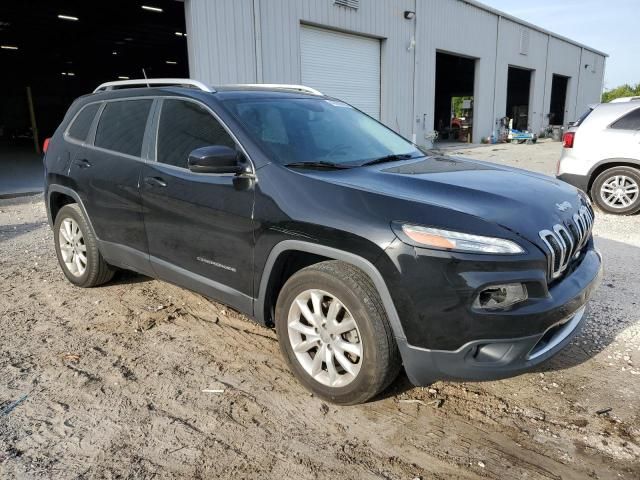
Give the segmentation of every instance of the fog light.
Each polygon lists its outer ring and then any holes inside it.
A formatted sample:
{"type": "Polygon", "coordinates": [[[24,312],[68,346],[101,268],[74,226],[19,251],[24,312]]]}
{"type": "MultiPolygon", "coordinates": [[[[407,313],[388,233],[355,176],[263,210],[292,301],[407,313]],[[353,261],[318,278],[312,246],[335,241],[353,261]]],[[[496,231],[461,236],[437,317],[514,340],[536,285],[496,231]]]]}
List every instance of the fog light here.
{"type": "Polygon", "coordinates": [[[516,283],[518,284],[511,284],[497,285],[489,287],[480,292],[473,304],[474,308],[491,310],[496,309],[505,309],[517,303],[527,300],[528,296],[526,288],[524,284],[516,283]]]}

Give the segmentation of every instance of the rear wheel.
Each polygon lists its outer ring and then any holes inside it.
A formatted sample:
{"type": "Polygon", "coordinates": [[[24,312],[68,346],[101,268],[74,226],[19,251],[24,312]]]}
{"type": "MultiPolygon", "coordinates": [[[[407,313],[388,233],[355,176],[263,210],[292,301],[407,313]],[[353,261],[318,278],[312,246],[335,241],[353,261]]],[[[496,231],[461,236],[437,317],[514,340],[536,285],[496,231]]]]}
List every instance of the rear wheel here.
{"type": "Polygon", "coordinates": [[[351,404],[362,403],[379,393],[395,379],[400,367],[399,353],[380,299],[369,277],[357,268],[339,261],[328,261],[308,267],[298,272],[288,280],[281,290],[276,307],[276,327],[281,349],[293,372],[302,384],[317,395],[338,404],[351,404]]]}
{"type": "Polygon", "coordinates": [[[54,238],[57,257],[64,274],[71,283],[81,287],[93,287],[108,282],[114,276],[114,269],[103,258],[98,249],[97,242],[89,225],[77,204],[69,204],[61,208],[56,217],[54,228],[54,238]]]}
{"type": "Polygon", "coordinates": [[[595,180],[591,188],[591,196],[593,200],[600,209],[608,213],[624,215],[630,215],[640,211],[640,171],[631,167],[613,167],[601,173],[595,180]]]}

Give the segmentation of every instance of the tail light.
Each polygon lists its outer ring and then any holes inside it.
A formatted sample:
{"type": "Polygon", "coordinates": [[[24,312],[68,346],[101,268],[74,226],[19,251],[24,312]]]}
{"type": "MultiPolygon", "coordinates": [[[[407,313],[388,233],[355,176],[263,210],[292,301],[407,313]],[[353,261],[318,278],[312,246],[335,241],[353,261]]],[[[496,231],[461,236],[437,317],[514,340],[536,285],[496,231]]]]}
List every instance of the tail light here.
{"type": "Polygon", "coordinates": [[[566,132],[563,137],[563,147],[566,148],[573,148],[574,144],[575,134],[575,132],[566,132]]]}
{"type": "Polygon", "coordinates": [[[42,149],[43,153],[45,153],[46,154],[48,149],[51,138],[46,138],[44,141],[42,149]]]}

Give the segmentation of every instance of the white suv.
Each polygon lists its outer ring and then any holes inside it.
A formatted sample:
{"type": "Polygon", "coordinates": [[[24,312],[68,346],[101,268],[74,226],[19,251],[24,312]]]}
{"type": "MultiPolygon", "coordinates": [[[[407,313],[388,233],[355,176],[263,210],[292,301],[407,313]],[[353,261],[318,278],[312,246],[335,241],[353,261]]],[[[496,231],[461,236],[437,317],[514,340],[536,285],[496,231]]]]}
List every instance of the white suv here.
{"type": "Polygon", "coordinates": [[[565,134],[563,140],[563,151],[557,168],[557,177],[589,193],[594,203],[603,211],[614,214],[630,215],[640,211],[640,102],[629,101],[600,104],[591,107],[565,134]]]}

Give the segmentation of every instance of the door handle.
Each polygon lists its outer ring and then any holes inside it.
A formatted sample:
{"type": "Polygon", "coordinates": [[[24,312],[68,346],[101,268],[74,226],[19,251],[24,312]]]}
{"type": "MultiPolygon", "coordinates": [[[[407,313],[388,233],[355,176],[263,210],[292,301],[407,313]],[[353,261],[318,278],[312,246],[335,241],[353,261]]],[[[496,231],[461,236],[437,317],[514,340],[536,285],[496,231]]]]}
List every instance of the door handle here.
{"type": "Polygon", "coordinates": [[[167,184],[162,178],[158,177],[144,177],[144,182],[148,185],[152,187],[167,187],[167,184]]]}
{"type": "Polygon", "coordinates": [[[81,168],[88,168],[92,166],[92,164],[86,159],[80,159],[75,162],[75,164],[81,168]]]}

